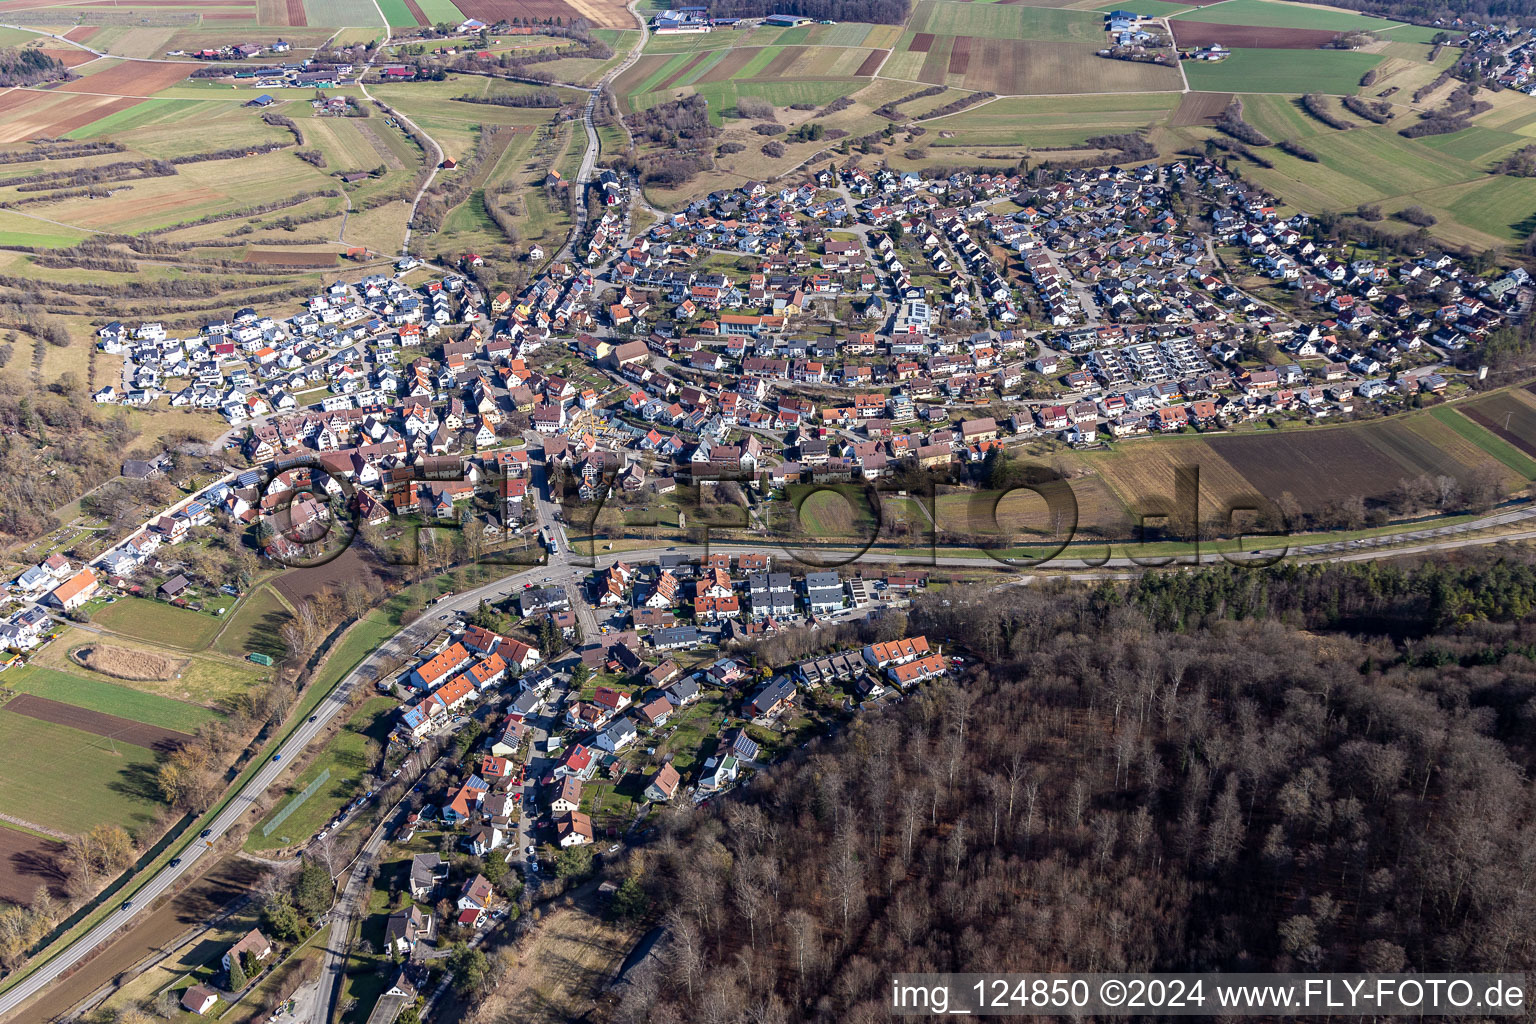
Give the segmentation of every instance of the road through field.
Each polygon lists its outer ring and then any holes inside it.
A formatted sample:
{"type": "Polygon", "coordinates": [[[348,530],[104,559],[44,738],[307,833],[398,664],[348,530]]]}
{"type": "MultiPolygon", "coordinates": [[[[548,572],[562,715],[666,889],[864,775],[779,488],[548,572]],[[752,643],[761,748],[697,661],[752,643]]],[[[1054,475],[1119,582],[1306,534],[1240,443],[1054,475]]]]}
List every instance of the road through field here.
{"type": "MultiPolygon", "coordinates": [[[[407,221],[400,251],[403,256],[408,253],[412,231],[411,227],[425,193],[431,186],[444,160],[444,152],[440,144],[411,120],[392,108],[386,107],[397,120],[407,125],[431,146],[435,154],[430,171],[412,201],[410,214],[407,221]]],[[[385,37],[374,50],[362,72],[358,76],[358,86],[365,99],[377,103],[369,93],[365,80],[367,72],[372,68],[380,53],[385,52],[391,40],[393,29],[377,0],[372,1],[385,30],[385,37]]]]}

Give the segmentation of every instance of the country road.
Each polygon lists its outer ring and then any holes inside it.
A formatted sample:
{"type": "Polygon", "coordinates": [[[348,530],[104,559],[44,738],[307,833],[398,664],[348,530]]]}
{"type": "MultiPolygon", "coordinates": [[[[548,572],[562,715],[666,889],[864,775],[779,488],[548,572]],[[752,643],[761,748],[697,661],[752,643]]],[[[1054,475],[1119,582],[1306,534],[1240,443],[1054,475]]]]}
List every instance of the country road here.
{"type": "Polygon", "coordinates": [[[384,37],[374,49],[367,64],[357,76],[357,83],[363,97],[371,102],[379,103],[398,121],[405,125],[431,145],[433,154],[425,154],[431,158],[431,170],[412,200],[410,213],[407,219],[400,251],[402,255],[408,254],[412,231],[411,225],[415,220],[420,203],[435,179],[445,158],[445,154],[440,144],[414,122],[396,110],[374,99],[369,92],[365,79],[368,72],[388,45],[393,35],[393,29],[377,0],[372,0],[385,31],[384,37]]]}
{"type": "Polygon", "coordinates": [[[442,629],[444,619],[457,612],[474,610],[482,598],[494,600],[521,589],[524,582],[535,582],[550,572],[545,566],[536,566],[439,602],[354,668],[280,747],[276,758],[269,758],[209,826],[207,837],[197,837],[181,851],[179,865],[164,867],[152,877],[123,891],[132,906],[125,904],[0,996],[0,1018],[7,1019],[35,995],[55,982],[76,963],[109,939],[212,851],[215,844],[250,812],[253,805],[272,788],[287,767],[295,762],[314,739],[323,733],[333,718],[344,712],[356,687],[370,684],[385,667],[404,659],[420,644],[442,629]]]}
{"type": "MultiPolygon", "coordinates": [[[[625,59],[604,75],[597,84],[588,89],[589,95],[582,114],[582,124],[588,142],[573,186],[581,189],[590,181],[600,152],[600,139],[596,131],[594,121],[595,106],[607,86],[632,66],[641,56],[647,37],[644,22],[635,9],[636,0],[631,0],[626,9],[639,21],[640,37],[625,59]]],[[[585,229],[587,218],[585,196],[578,193],[576,210],[571,232],[555,259],[563,258],[567,253],[574,255],[575,246],[585,229]]]]}

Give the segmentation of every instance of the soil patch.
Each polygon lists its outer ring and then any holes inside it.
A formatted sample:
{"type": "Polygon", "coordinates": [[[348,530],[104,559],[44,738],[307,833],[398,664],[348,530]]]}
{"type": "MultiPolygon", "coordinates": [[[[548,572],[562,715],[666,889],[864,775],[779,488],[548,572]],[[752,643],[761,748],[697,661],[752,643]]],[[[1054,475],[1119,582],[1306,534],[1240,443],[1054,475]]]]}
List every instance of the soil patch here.
{"type": "Polygon", "coordinates": [[[773,58],[771,62],[755,77],[761,79],[774,79],[784,77],[796,60],[804,53],[806,48],[790,46],[785,48],[773,58]]]}
{"type": "Polygon", "coordinates": [[[872,77],[889,54],[890,50],[873,50],[864,60],[854,74],[855,77],[872,77]]]}
{"type": "Polygon", "coordinates": [[[709,54],[706,50],[696,55],[684,63],[684,65],[658,85],[657,91],[669,89],[706,59],[709,54]]]}
{"type": "MultiPolygon", "coordinates": [[[[290,26],[307,26],[307,16],[304,7],[303,0],[286,0],[287,21],[290,26]]],[[[426,24],[425,20],[421,20],[420,9],[415,5],[414,0],[407,0],[408,5],[418,17],[420,24],[426,24]]]]}
{"type": "Polygon", "coordinates": [[[1218,43],[1225,47],[1244,47],[1278,49],[1316,49],[1335,38],[1339,33],[1327,30],[1260,26],[1240,26],[1192,21],[1171,20],[1176,42],[1181,47],[1207,46],[1218,43]]]}
{"type": "Polygon", "coordinates": [[[1536,457],[1536,444],[1532,440],[1506,429],[1502,422],[1472,407],[1464,406],[1460,409],[1467,417],[1528,455],[1536,457]]]}
{"type": "Polygon", "coordinates": [[[68,896],[64,886],[65,878],[55,865],[65,850],[64,844],[54,840],[44,839],[10,828],[0,827],[0,893],[0,900],[24,906],[31,902],[39,886],[46,886],[57,896],[68,896]]]}
{"type": "Polygon", "coordinates": [[[251,249],[246,252],[245,262],[261,265],[274,266],[286,266],[307,268],[316,267],[326,268],[335,266],[338,258],[336,253],[305,251],[261,250],[251,249]]]}
{"type": "Polygon", "coordinates": [[[165,749],[193,740],[191,735],[123,718],[28,694],[21,694],[6,703],[1,710],[65,726],[96,735],[150,749],[165,749]]]}
{"type": "Polygon", "coordinates": [[[56,91],[114,94],[122,96],[147,97],[186,79],[192,68],[188,64],[127,60],[118,65],[61,85],[56,91]]]}
{"type": "Polygon", "coordinates": [[[386,567],[381,566],[362,550],[365,546],[358,540],[332,561],[319,566],[286,570],[272,585],[294,606],[331,586],[340,593],[351,583],[365,583],[372,578],[379,577],[388,582],[390,573],[386,567]]]}
{"type": "Polygon", "coordinates": [[[955,39],[951,53],[947,73],[963,75],[968,69],[973,38],[968,36],[962,36],[955,39]]]}
{"type": "Polygon", "coordinates": [[[723,58],[700,77],[695,84],[711,83],[728,81],[751,62],[758,51],[753,48],[733,49],[723,58]]]}
{"type": "Polygon", "coordinates": [[[1191,92],[1183,96],[1169,123],[1176,127],[1214,124],[1215,120],[1225,111],[1233,97],[1231,93],[1191,92]]]}
{"type": "Polygon", "coordinates": [[[925,53],[929,52],[934,41],[934,34],[930,33],[917,33],[913,38],[908,48],[909,52],[920,52],[925,53]]]}
{"type": "Polygon", "coordinates": [[[138,98],[126,97],[108,100],[103,104],[86,110],[80,111],[50,125],[41,133],[41,137],[56,138],[62,137],[69,132],[85,126],[112,114],[137,106],[142,101],[138,98]]]}

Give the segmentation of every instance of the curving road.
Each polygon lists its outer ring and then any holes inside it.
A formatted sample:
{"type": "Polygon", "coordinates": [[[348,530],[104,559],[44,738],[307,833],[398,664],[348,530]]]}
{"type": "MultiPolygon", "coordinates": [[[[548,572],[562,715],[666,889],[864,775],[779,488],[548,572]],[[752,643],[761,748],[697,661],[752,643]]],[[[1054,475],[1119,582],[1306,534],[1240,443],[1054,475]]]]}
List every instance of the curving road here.
{"type": "MultiPolygon", "coordinates": [[[[412,200],[410,213],[407,221],[400,251],[402,255],[408,254],[412,230],[411,225],[415,218],[421,201],[437,175],[445,156],[441,145],[412,121],[393,108],[385,105],[391,116],[408,126],[431,146],[435,154],[430,172],[412,200]]],[[[384,37],[374,49],[367,64],[358,75],[357,83],[364,98],[372,102],[376,102],[369,92],[365,79],[368,72],[388,45],[392,37],[393,29],[377,0],[372,0],[385,31],[384,37]]]]}
{"type": "MultiPolygon", "coordinates": [[[[644,21],[635,9],[636,0],[630,0],[626,8],[637,20],[640,30],[639,38],[625,59],[604,75],[597,84],[588,89],[588,98],[582,114],[582,121],[587,140],[587,146],[576,177],[576,186],[583,186],[590,181],[600,152],[600,139],[595,129],[594,118],[595,105],[608,85],[631,67],[641,56],[648,37],[644,21]]],[[[575,218],[571,232],[565,244],[557,255],[557,259],[569,252],[574,254],[574,246],[584,231],[587,218],[585,196],[578,196],[575,218]]]]}
{"type": "Polygon", "coordinates": [[[276,758],[265,762],[208,828],[208,836],[196,838],[181,851],[179,865],[165,867],[138,886],[125,889],[131,904],[117,909],[88,932],[0,996],[0,1017],[11,1014],[128,924],[140,912],[210,854],[213,846],[250,812],[252,805],[272,787],[282,773],[349,703],[350,696],[359,685],[369,685],[390,666],[408,657],[417,646],[434,636],[455,612],[473,610],[483,597],[492,600],[521,589],[524,582],[535,582],[550,572],[546,566],[536,566],[444,600],[393,637],[351,671],[279,748],[276,758]]]}

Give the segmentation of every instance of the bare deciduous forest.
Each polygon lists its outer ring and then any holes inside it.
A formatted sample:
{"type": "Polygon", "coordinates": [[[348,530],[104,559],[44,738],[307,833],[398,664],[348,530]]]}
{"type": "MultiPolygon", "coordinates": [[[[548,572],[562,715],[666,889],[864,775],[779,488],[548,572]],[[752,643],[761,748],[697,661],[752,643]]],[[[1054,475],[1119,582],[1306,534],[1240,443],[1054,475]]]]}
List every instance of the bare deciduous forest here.
{"type": "Polygon", "coordinates": [[[1536,842],[1528,776],[1536,691],[1533,555],[1414,567],[1370,565],[1150,575],[1127,587],[946,588],[918,600],[907,629],[977,656],[982,664],[856,722],[704,809],[669,807],[654,839],[609,871],[627,887],[621,909],[666,928],[658,957],[615,990],[604,1011],[611,1022],[885,1021],[888,976],[895,971],[1236,970],[1523,970],[1534,964],[1536,842]]]}

